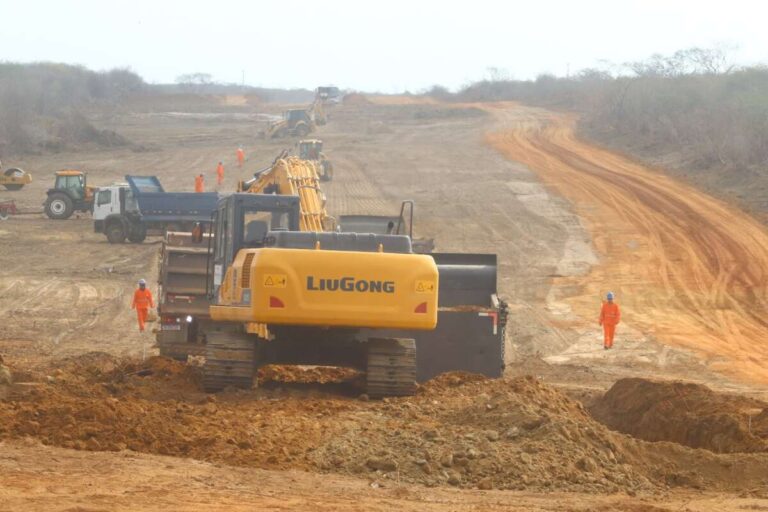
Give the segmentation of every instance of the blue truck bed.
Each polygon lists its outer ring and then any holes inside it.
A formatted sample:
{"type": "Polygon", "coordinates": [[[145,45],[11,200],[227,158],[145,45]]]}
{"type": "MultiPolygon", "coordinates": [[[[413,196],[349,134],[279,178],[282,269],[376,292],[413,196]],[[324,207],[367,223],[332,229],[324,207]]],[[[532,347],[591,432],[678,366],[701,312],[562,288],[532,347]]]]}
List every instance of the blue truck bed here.
{"type": "Polygon", "coordinates": [[[125,176],[135,199],[143,221],[148,222],[168,221],[181,222],[209,222],[213,212],[216,208],[219,198],[218,193],[170,192],[165,192],[156,176],[125,176]]]}

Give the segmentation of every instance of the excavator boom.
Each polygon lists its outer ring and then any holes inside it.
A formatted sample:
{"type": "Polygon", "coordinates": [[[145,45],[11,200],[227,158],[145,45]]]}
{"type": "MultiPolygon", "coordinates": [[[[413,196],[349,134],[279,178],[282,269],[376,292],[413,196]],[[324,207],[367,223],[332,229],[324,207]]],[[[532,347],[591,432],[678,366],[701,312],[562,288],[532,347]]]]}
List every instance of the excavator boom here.
{"type": "Polygon", "coordinates": [[[300,201],[300,230],[307,232],[321,232],[333,230],[335,226],[335,220],[328,215],[325,207],[326,203],[326,198],[320,187],[318,169],[312,161],[304,160],[294,156],[286,156],[284,152],[275,161],[271,167],[256,174],[253,179],[246,182],[241,182],[238,191],[256,194],[272,194],[298,196],[300,201]]]}

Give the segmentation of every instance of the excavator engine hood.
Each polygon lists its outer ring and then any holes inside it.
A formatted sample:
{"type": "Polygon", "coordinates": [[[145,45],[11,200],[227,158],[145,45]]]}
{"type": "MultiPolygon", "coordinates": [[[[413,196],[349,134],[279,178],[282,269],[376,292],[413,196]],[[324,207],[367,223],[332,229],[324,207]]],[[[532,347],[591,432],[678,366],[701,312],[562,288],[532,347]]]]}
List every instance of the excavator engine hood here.
{"type": "Polygon", "coordinates": [[[260,248],[241,250],[225,276],[220,287],[218,304],[210,309],[213,320],[267,323],[271,325],[296,325],[338,327],[364,327],[384,329],[404,329],[425,330],[434,329],[437,323],[438,271],[434,260],[428,256],[414,254],[313,249],[260,248]]]}

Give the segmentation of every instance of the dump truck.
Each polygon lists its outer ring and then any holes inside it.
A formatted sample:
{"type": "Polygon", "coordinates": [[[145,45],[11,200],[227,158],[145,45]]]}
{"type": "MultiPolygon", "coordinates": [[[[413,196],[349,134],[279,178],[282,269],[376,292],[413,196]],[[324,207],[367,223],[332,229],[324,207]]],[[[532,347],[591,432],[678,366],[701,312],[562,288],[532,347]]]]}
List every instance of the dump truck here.
{"type": "Polygon", "coordinates": [[[127,240],[133,243],[142,243],[148,235],[164,235],[166,231],[189,231],[196,225],[209,223],[218,200],[218,193],[166,192],[156,176],[135,176],[127,175],[125,183],[99,188],[96,192],[96,197],[93,209],[94,231],[105,234],[110,243],[123,243],[127,240]]]}
{"type": "Polygon", "coordinates": [[[24,185],[31,183],[32,179],[31,174],[27,173],[23,170],[19,168],[9,168],[2,171],[2,164],[0,164],[0,185],[4,186],[7,191],[17,191],[22,189],[24,185]]]}
{"type": "Polygon", "coordinates": [[[415,254],[408,235],[337,232],[334,219],[328,217],[313,164],[291,157],[277,160],[273,168],[240,185],[242,191],[220,199],[208,236],[168,233],[161,263],[158,343],[162,354],[182,358],[190,354],[204,355],[203,384],[207,391],[215,391],[229,386],[251,388],[258,366],[272,364],[349,366],[366,372],[366,392],[373,397],[413,394],[416,381],[423,381],[445,371],[462,370],[498,377],[503,371],[506,306],[496,295],[496,255],[454,254],[415,254]]]}
{"type": "Polygon", "coordinates": [[[63,220],[70,218],[74,212],[92,212],[94,195],[96,187],[88,186],[86,174],[82,171],[70,169],[55,172],[55,186],[47,191],[47,198],[43,205],[45,213],[50,219],[63,220]]]}
{"type": "Polygon", "coordinates": [[[319,86],[315,92],[316,98],[322,101],[327,104],[338,104],[342,102],[343,96],[339,88],[335,86],[319,86]]]}
{"type": "Polygon", "coordinates": [[[333,165],[323,152],[323,141],[316,139],[305,139],[298,142],[298,157],[303,160],[312,161],[316,165],[319,172],[320,181],[331,181],[333,177],[333,165]]]}

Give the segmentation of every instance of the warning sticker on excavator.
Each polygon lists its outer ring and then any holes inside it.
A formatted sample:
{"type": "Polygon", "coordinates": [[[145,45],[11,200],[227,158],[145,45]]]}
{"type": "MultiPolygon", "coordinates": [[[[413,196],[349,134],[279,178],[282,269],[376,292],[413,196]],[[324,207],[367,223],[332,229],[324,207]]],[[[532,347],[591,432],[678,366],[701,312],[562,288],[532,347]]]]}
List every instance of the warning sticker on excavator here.
{"type": "Polygon", "coordinates": [[[435,282],[429,281],[417,280],[415,290],[418,293],[434,293],[435,289],[435,282]]]}
{"type": "Polygon", "coordinates": [[[264,287],[279,288],[285,288],[287,285],[287,276],[283,274],[267,274],[264,276],[263,283],[264,287]]]}

